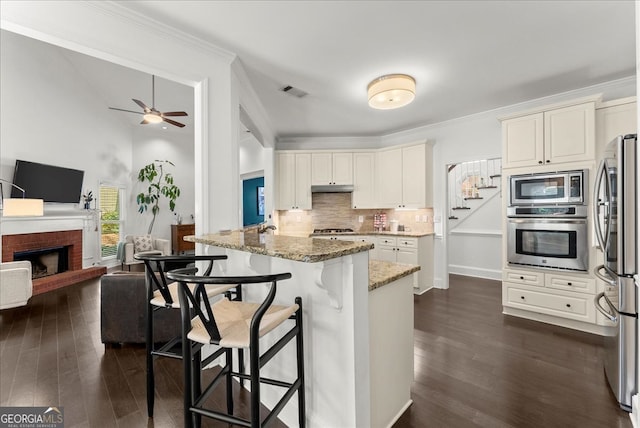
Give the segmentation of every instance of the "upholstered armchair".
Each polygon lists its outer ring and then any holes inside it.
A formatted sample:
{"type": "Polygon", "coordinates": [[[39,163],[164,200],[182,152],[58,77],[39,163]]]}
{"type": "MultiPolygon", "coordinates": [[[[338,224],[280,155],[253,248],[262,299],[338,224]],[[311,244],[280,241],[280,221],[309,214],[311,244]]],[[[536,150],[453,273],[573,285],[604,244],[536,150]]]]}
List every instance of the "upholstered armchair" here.
{"type": "Polygon", "coordinates": [[[171,255],[171,244],[170,240],[159,238],[155,238],[150,235],[144,235],[138,236],[130,235],[126,235],[124,239],[120,244],[118,248],[118,258],[120,261],[123,268],[126,264],[130,271],[132,265],[144,263],[143,262],[134,258],[134,254],[146,254],[171,255]]]}
{"type": "Polygon", "coordinates": [[[32,284],[32,269],[30,261],[17,261],[11,262],[0,263],[0,309],[6,309],[26,305],[32,294],[33,287],[32,284]]]}

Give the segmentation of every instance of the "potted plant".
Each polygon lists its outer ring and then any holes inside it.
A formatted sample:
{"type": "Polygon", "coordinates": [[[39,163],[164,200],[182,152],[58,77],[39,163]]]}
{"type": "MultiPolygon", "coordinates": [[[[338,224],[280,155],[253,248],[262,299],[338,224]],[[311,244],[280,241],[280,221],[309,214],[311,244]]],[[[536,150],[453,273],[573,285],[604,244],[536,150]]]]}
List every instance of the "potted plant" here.
{"type": "Polygon", "coordinates": [[[176,166],[168,160],[155,160],[155,161],[143,167],[138,174],[138,181],[144,183],[148,183],[147,191],[139,193],[136,198],[138,206],[138,212],[142,214],[151,206],[152,219],[148,229],[148,234],[151,234],[157,214],[160,210],[159,203],[162,196],[167,197],[169,204],[169,209],[173,212],[175,209],[175,201],[180,195],[180,189],[174,183],[173,175],[163,170],[166,165],[176,166]]]}
{"type": "Polygon", "coordinates": [[[84,208],[85,210],[89,210],[90,208],[90,204],[93,200],[93,195],[91,190],[86,193],[82,195],[83,200],[84,204],[84,208]]]}

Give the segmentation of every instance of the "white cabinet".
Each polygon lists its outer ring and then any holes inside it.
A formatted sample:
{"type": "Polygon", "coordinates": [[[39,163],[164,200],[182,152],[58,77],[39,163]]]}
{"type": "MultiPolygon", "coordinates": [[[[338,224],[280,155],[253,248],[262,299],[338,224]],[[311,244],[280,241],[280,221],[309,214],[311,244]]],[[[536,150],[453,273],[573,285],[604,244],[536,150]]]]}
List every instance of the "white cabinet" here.
{"type": "Polygon", "coordinates": [[[310,186],[311,178],[311,153],[278,153],[277,158],[278,200],[277,210],[288,210],[295,209],[308,210],[312,207],[310,186]]]}
{"type": "Polygon", "coordinates": [[[311,185],[349,185],[353,184],[353,154],[340,152],[333,153],[329,152],[323,152],[319,153],[312,153],[311,158],[311,185]]]}
{"type": "Polygon", "coordinates": [[[353,180],[354,190],[352,194],[352,209],[373,209],[377,208],[375,191],[376,155],[374,152],[359,152],[353,154],[353,180]]]}
{"type": "Polygon", "coordinates": [[[377,170],[378,208],[423,208],[432,205],[432,148],[431,144],[421,144],[379,151],[377,155],[377,170]]]}
{"type": "Polygon", "coordinates": [[[503,158],[503,167],[508,168],[593,160],[595,156],[595,102],[588,102],[502,120],[503,158]]]}
{"type": "MultiPolygon", "coordinates": [[[[421,238],[410,238],[390,236],[378,237],[378,245],[377,260],[395,263],[402,263],[412,265],[418,265],[422,268],[420,261],[420,255],[418,249],[418,240],[421,238]]],[[[413,288],[420,288],[420,282],[421,278],[420,271],[413,274],[413,288]]]]}
{"type": "Polygon", "coordinates": [[[543,272],[536,270],[516,270],[508,269],[503,271],[503,306],[563,318],[594,324],[598,323],[593,302],[597,290],[595,279],[586,274],[582,275],[576,274],[568,274],[553,271],[543,272]]]}
{"type": "Polygon", "coordinates": [[[637,133],[637,107],[635,97],[632,97],[623,99],[606,102],[599,105],[596,111],[596,153],[597,159],[602,159],[602,155],[607,144],[619,135],[623,135],[637,133]]]}

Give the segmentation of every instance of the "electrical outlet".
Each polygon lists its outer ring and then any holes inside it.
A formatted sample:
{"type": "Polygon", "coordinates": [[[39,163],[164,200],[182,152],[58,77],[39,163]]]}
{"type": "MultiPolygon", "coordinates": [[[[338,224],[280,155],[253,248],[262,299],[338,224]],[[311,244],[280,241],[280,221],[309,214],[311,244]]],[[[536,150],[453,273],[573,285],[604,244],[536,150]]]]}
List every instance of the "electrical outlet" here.
{"type": "Polygon", "coordinates": [[[422,222],[426,222],[425,223],[428,221],[428,217],[427,215],[423,215],[422,218],[422,222]]]}
{"type": "Polygon", "coordinates": [[[419,215],[415,215],[415,222],[417,222],[415,223],[420,222],[420,217],[419,215]]]}
{"type": "Polygon", "coordinates": [[[296,216],[296,222],[300,223],[301,221],[301,216],[297,215],[299,216],[296,216]]]}
{"type": "Polygon", "coordinates": [[[359,223],[363,223],[364,221],[364,216],[360,215],[358,218],[359,223]]]}

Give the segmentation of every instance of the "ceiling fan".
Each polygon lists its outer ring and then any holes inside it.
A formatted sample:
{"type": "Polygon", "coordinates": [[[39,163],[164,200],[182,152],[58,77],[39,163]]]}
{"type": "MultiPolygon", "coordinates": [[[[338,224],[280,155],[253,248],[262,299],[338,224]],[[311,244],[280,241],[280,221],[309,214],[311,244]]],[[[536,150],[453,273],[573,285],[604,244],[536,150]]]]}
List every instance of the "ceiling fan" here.
{"type": "Polygon", "coordinates": [[[152,106],[149,107],[141,101],[136,99],[131,99],[144,110],[142,112],[123,109],[119,108],[109,107],[109,109],[143,115],[143,120],[140,124],[158,123],[165,122],[181,128],[185,126],[184,124],[178,122],[168,118],[168,117],[183,116],[189,116],[186,112],[182,111],[166,112],[161,112],[155,109],[155,76],[152,74],[152,106]]]}

